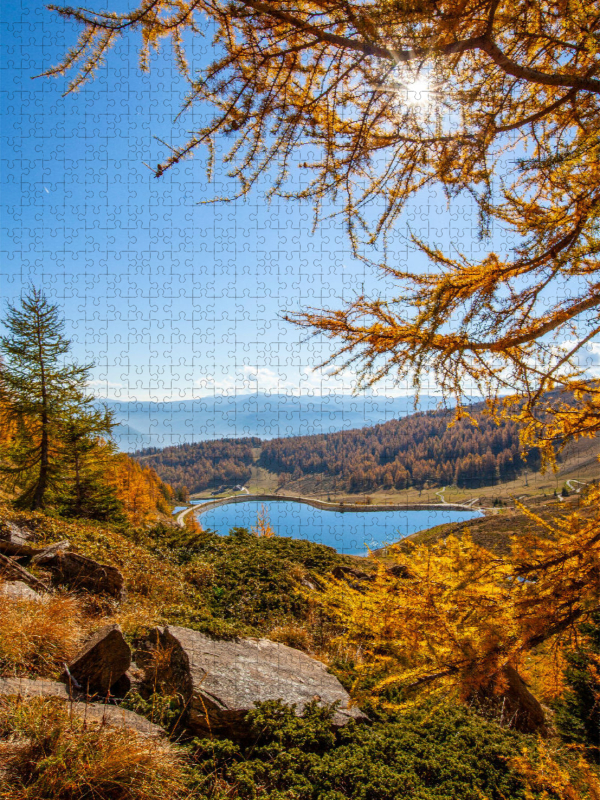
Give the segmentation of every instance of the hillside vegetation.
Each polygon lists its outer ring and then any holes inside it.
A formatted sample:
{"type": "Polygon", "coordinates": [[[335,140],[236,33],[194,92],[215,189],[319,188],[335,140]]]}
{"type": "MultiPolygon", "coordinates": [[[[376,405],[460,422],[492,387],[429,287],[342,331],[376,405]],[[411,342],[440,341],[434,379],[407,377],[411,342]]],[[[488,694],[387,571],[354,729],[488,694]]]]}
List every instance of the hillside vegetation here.
{"type": "Polygon", "coordinates": [[[378,487],[401,489],[423,486],[427,481],[439,486],[454,484],[461,488],[473,488],[514,479],[526,467],[534,471],[540,466],[539,454],[534,449],[525,460],[520,454],[517,426],[509,421],[499,425],[479,412],[475,415],[476,425],[469,419],[461,419],[453,423],[453,413],[445,411],[416,414],[369,428],[324,435],[271,440],[263,445],[258,464],[274,472],[295,478],[318,473],[336,477],[341,489],[351,492],[369,491],[378,487]]]}
{"type": "Polygon", "coordinates": [[[154,469],[161,478],[176,487],[186,486],[192,493],[226,484],[247,483],[250,479],[253,465],[276,475],[280,486],[310,476],[325,477],[336,491],[354,493],[385,489],[421,488],[426,484],[441,486],[452,484],[468,489],[514,480],[526,469],[532,471],[539,469],[540,459],[537,449],[531,450],[525,459],[521,454],[518,429],[515,423],[506,420],[499,425],[479,410],[474,413],[475,422],[464,418],[451,425],[453,413],[446,411],[417,413],[372,427],[326,434],[279,438],[264,442],[257,439],[229,439],[168,447],[161,450],[153,448],[140,451],[133,456],[154,469]]]}
{"type": "Polygon", "coordinates": [[[251,467],[255,460],[255,449],[261,445],[261,440],[257,438],[241,438],[239,439],[224,439],[193,444],[184,444],[161,449],[154,447],[144,449],[133,454],[133,458],[156,471],[162,479],[178,489],[186,486],[190,492],[196,492],[226,484],[244,484],[250,479],[251,467]]]}
{"type": "MultiPolygon", "coordinates": [[[[148,453],[137,461],[116,452],[110,441],[111,414],[95,406],[86,386],[88,368],[69,363],[57,308],[35,291],[8,319],[12,337],[1,338],[0,409],[5,425],[0,434],[0,597],[0,797],[7,800],[318,800],[387,800],[392,797],[425,800],[597,800],[600,642],[598,538],[599,489],[589,484],[573,498],[549,498],[473,524],[429,531],[367,558],[345,556],[321,544],[279,537],[262,513],[253,529],[235,528],[223,536],[201,529],[191,514],[183,527],[172,520],[172,492],[151,467],[161,453],[148,453]],[[239,684],[269,691],[260,703],[249,689],[232,700],[226,693],[239,684]],[[217,663],[216,648],[239,660],[217,663]],[[331,690],[339,700],[325,701],[320,693],[331,690]]],[[[362,431],[271,442],[260,453],[257,439],[203,446],[205,475],[222,453],[227,472],[239,452],[241,465],[277,462],[283,470],[331,469],[342,480],[356,480],[344,471],[354,452],[373,469],[411,469],[428,462],[443,467],[451,455],[505,464],[516,434],[512,426],[448,427],[443,415],[428,414],[362,431]],[[402,441],[417,460],[407,460],[402,441]]],[[[183,450],[193,467],[196,445],[183,450]]]]}
{"type": "MultiPolygon", "coordinates": [[[[0,698],[0,759],[5,800],[81,800],[89,796],[104,800],[148,800],[165,796],[198,800],[297,798],[301,800],[394,798],[522,800],[595,800],[597,789],[594,698],[598,689],[594,670],[600,650],[600,622],[581,628],[576,646],[568,646],[558,683],[550,654],[543,647],[529,658],[527,669],[531,690],[555,710],[550,739],[516,730],[496,704],[471,699],[466,706],[451,692],[431,703],[426,695],[409,703],[394,681],[395,659],[374,659],[347,637],[346,624],[329,604],[328,596],[337,584],[347,598],[357,594],[368,613],[370,592],[379,590],[378,569],[390,570],[400,560],[393,553],[373,560],[340,556],[329,548],[309,542],[256,536],[240,528],[223,537],[190,527],[184,529],[162,523],[143,526],[60,519],[40,512],[16,512],[9,507],[0,508],[1,519],[35,533],[39,547],[68,538],[73,550],[123,571],[127,597],[118,603],[99,592],[59,590],[45,601],[23,599],[11,602],[0,620],[0,675],[56,679],[90,633],[108,623],[118,623],[134,648],[155,624],[178,624],[219,637],[258,635],[298,648],[325,661],[370,714],[370,724],[352,722],[338,732],[331,729],[332,709],[309,704],[299,717],[284,702],[262,704],[248,714],[249,735],[241,741],[218,736],[203,739],[182,737],[175,724],[182,714],[176,697],[158,694],[144,698],[132,690],[120,703],[173,731],[172,740],[157,741],[72,718],[66,705],[56,700],[0,698]],[[346,578],[331,582],[335,568],[346,570],[346,578]]],[[[411,587],[414,579],[399,578],[386,571],[389,580],[411,587]]],[[[32,565],[31,569],[42,579],[48,574],[32,565]]]]}

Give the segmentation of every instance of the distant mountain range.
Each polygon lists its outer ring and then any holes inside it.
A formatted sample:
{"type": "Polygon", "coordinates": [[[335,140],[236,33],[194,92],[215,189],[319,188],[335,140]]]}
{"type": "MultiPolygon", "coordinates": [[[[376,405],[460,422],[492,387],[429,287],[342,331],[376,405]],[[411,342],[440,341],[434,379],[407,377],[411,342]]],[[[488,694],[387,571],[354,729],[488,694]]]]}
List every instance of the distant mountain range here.
{"type": "MultiPolygon", "coordinates": [[[[534,447],[525,459],[521,456],[518,425],[508,419],[499,425],[491,418],[482,414],[482,405],[476,405],[471,408],[478,424],[463,418],[449,426],[454,414],[448,410],[396,414],[396,418],[372,425],[355,425],[352,429],[266,439],[258,437],[233,437],[183,443],[168,447],[150,446],[133,455],[148,467],[152,467],[163,480],[177,489],[185,488],[193,493],[235,485],[245,485],[253,479],[276,481],[277,487],[297,492],[300,486],[317,483],[328,491],[356,493],[387,489],[403,490],[414,487],[453,485],[470,489],[513,480],[525,469],[536,471],[540,465],[540,455],[534,447]]],[[[385,409],[378,408],[370,413],[380,413],[385,409]]],[[[343,423],[353,418],[341,417],[343,423]]]]}
{"type": "MultiPolygon", "coordinates": [[[[165,447],[186,443],[226,438],[259,437],[263,440],[282,437],[330,433],[345,430],[372,426],[403,417],[415,411],[413,397],[397,397],[334,395],[318,397],[258,394],[247,395],[204,397],[193,400],[164,402],[105,401],[114,411],[119,424],[115,431],[115,439],[122,450],[132,451],[148,447],[165,447]]],[[[424,411],[436,409],[439,397],[421,396],[418,409],[424,411]]]]}

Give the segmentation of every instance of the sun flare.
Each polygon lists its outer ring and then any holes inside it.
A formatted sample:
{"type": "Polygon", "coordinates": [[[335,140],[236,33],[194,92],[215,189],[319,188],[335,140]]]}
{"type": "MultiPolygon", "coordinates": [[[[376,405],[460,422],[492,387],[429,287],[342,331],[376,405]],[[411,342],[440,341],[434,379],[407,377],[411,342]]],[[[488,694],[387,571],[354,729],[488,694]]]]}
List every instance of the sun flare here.
{"type": "Polygon", "coordinates": [[[433,77],[429,74],[417,73],[407,70],[404,64],[395,68],[388,80],[388,88],[392,89],[395,98],[394,102],[398,106],[398,110],[410,108],[416,111],[430,109],[437,99],[433,77]]]}
{"type": "Polygon", "coordinates": [[[429,104],[431,100],[431,94],[432,88],[428,78],[421,77],[416,80],[411,82],[406,82],[399,88],[399,92],[404,95],[403,100],[408,105],[415,105],[424,106],[429,104]]]}

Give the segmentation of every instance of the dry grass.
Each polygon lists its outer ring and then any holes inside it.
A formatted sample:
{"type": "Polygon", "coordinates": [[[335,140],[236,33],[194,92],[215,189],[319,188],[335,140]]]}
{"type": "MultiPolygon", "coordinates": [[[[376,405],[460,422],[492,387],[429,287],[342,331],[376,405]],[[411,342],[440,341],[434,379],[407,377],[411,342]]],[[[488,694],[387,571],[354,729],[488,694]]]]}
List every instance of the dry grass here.
{"type": "Polygon", "coordinates": [[[203,602],[194,585],[186,583],[180,567],[163,556],[133,542],[122,533],[104,524],[81,520],[68,521],[32,512],[16,512],[12,509],[0,507],[0,515],[4,518],[34,530],[38,537],[40,546],[44,546],[66,539],[70,541],[72,550],[104,564],[117,567],[123,574],[127,591],[127,599],[119,605],[112,599],[98,595],[82,597],[86,604],[86,612],[96,618],[96,627],[104,623],[100,619],[121,624],[125,633],[135,635],[155,626],[180,617],[182,624],[186,614],[191,614],[203,606],[203,602]]]}
{"type": "Polygon", "coordinates": [[[75,596],[60,593],[38,599],[14,599],[4,603],[0,617],[0,673],[17,676],[34,675],[52,677],[62,670],[63,662],[68,661],[75,655],[85,635],[84,617],[80,603],[75,596]]]}
{"type": "Polygon", "coordinates": [[[268,634],[269,639],[306,652],[311,652],[314,646],[313,638],[310,632],[307,628],[297,624],[278,625],[270,630],[268,634]]]}
{"type": "Polygon", "coordinates": [[[59,701],[34,699],[29,701],[0,700],[0,758],[3,762],[3,779],[0,789],[1,800],[178,800],[188,797],[188,769],[177,748],[167,742],[142,737],[130,731],[109,728],[97,723],[90,723],[70,716],[68,706],[59,701]]]}

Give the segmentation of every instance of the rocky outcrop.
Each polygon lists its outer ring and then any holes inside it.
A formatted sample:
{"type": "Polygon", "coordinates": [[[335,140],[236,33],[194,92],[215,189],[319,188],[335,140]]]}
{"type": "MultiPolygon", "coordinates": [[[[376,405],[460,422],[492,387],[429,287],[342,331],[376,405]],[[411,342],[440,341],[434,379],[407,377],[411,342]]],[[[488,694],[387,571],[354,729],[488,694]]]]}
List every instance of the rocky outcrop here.
{"type": "Polygon", "coordinates": [[[178,693],[184,698],[187,710],[186,726],[199,733],[223,733],[236,738],[244,734],[244,717],[255,703],[270,700],[281,700],[288,704],[295,704],[297,713],[301,713],[306,704],[315,699],[324,704],[339,703],[333,722],[336,727],[341,727],[351,719],[364,719],[362,711],[350,705],[350,697],[335,677],[328,673],[324,664],[293,648],[264,639],[247,639],[235,641],[214,640],[196,631],[168,625],[164,629],[157,628],[136,654],[136,662],[144,669],[146,682],[150,691],[156,688],[165,693],[178,693]]]}
{"type": "Polygon", "coordinates": [[[109,625],[98,630],[86,643],[74,659],[68,664],[62,679],[68,684],[89,694],[107,695],[115,684],[125,675],[131,664],[131,651],[118,625],[109,625]]]}
{"type": "Polygon", "coordinates": [[[41,596],[35,591],[22,581],[6,581],[0,585],[0,594],[13,600],[40,600],[41,596]]]}
{"type": "Polygon", "coordinates": [[[349,581],[371,581],[374,576],[356,568],[342,565],[337,565],[332,571],[332,576],[339,580],[342,579],[349,581]]]}
{"type": "Polygon", "coordinates": [[[49,591],[49,587],[42,581],[37,578],[19,564],[12,558],[0,553],[0,576],[9,581],[19,581],[24,583],[35,591],[45,592],[49,591]]]}
{"type": "Polygon", "coordinates": [[[97,723],[111,727],[122,728],[134,731],[145,736],[164,736],[166,731],[135,713],[117,706],[98,703],[88,703],[71,694],[65,685],[57,682],[39,679],[0,678],[0,696],[15,696],[25,698],[57,698],[70,704],[70,712],[86,721],[97,723]]]}
{"type": "Polygon", "coordinates": [[[29,556],[33,555],[37,551],[35,546],[37,539],[34,533],[8,520],[0,520],[0,552],[6,555],[29,556]]]}
{"type": "MultiPolygon", "coordinates": [[[[101,564],[86,556],[68,551],[69,542],[65,540],[43,549],[32,549],[31,564],[50,572],[55,583],[63,584],[72,589],[82,589],[97,593],[104,593],[121,600],[125,598],[124,580],[120,571],[115,567],[101,564]]],[[[14,557],[8,556],[0,552],[0,575],[6,580],[23,582],[36,591],[49,591],[49,586],[34,576],[17,562],[14,557]]]]}
{"type": "Polygon", "coordinates": [[[399,578],[405,580],[413,579],[415,576],[405,564],[395,564],[387,568],[387,572],[394,577],[399,578]]]}
{"type": "Polygon", "coordinates": [[[51,697],[55,697],[65,701],[74,699],[69,692],[68,688],[64,684],[54,681],[42,679],[36,679],[0,677],[0,696],[18,696],[26,698],[33,697],[39,697],[44,698],[51,697]]]}
{"type": "Polygon", "coordinates": [[[107,594],[119,600],[123,600],[125,595],[123,575],[116,567],[101,564],[83,555],[63,550],[59,550],[38,559],[36,564],[51,571],[54,579],[57,583],[64,584],[73,589],[84,589],[96,593],[102,593],[107,594]]]}
{"type": "Polygon", "coordinates": [[[89,721],[97,722],[115,728],[122,728],[133,731],[145,736],[159,737],[167,735],[165,730],[141,716],[133,712],[114,705],[77,703],[73,707],[77,715],[89,721]]]}
{"type": "Polygon", "coordinates": [[[68,550],[70,544],[69,540],[65,540],[55,543],[35,552],[31,559],[30,563],[31,565],[42,564],[48,559],[60,552],[68,550]]]}

